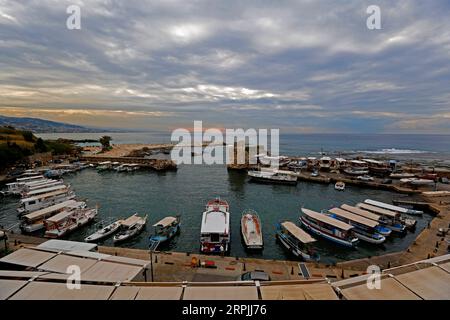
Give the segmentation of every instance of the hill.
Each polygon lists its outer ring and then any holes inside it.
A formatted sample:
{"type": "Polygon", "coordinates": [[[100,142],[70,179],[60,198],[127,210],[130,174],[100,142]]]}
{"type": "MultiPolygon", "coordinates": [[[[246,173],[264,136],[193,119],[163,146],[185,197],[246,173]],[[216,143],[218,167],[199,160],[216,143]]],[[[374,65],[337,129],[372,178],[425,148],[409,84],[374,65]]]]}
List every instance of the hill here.
{"type": "Polygon", "coordinates": [[[108,132],[112,130],[101,128],[93,128],[53,121],[36,118],[20,117],[9,117],[0,115],[0,127],[11,126],[17,129],[29,131],[36,133],[69,133],[78,132],[82,133],[89,132],[108,132]]]}

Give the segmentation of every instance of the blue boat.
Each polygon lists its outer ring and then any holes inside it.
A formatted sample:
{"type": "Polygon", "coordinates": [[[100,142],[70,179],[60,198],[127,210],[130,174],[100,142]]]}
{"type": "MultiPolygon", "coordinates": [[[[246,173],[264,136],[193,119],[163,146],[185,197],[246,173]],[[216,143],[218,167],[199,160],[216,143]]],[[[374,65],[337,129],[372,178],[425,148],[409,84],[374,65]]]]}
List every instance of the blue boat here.
{"type": "Polygon", "coordinates": [[[150,242],[149,246],[155,250],[158,245],[162,243],[166,242],[171,239],[180,232],[181,223],[180,220],[180,216],[168,216],[153,225],[155,231],[154,234],[149,237],[150,242]]]}

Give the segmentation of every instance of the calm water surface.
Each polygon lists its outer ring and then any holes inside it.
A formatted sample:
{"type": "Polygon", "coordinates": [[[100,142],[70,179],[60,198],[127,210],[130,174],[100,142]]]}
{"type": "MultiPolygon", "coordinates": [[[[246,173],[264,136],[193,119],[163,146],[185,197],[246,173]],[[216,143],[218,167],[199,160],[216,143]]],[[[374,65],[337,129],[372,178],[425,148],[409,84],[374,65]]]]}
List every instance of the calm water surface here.
{"type": "MultiPolygon", "coordinates": [[[[275,240],[275,226],[277,222],[287,219],[297,222],[300,213],[299,209],[301,205],[318,211],[345,203],[354,204],[367,198],[390,202],[397,195],[385,191],[354,188],[349,185],[343,193],[335,191],[333,185],[326,185],[303,182],[299,182],[297,186],[269,185],[248,182],[245,173],[228,172],[225,166],[183,165],[175,172],[158,173],[146,171],[130,173],[98,172],[93,169],[87,169],[81,172],[65,176],[65,181],[71,185],[80,199],[86,199],[90,207],[99,204],[99,219],[126,217],[136,212],[149,215],[146,231],[136,238],[120,246],[147,249],[149,235],[152,230],[151,225],[167,215],[182,214],[182,233],[165,249],[184,252],[198,252],[201,221],[201,215],[207,201],[216,197],[220,197],[229,201],[231,214],[231,255],[242,257],[248,256],[242,245],[239,225],[242,211],[247,208],[252,208],[258,212],[262,220],[265,247],[262,253],[251,256],[272,259],[294,259],[275,240]]],[[[419,221],[415,234],[410,232],[404,237],[391,236],[384,246],[376,246],[363,243],[356,249],[341,248],[320,238],[315,247],[320,254],[323,262],[332,262],[376,255],[405,249],[432,218],[425,214],[419,221]]],[[[15,211],[18,199],[1,199],[0,216],[0,224],[7,226],[13,225],[18,222],[15,211]]],[[[95,230],[95,224],[84,228],[70,235],[68,239],[81,241],[95,230]]],[[[110,239],[105,241],[104,245],[113,245],[110,239]]]]}

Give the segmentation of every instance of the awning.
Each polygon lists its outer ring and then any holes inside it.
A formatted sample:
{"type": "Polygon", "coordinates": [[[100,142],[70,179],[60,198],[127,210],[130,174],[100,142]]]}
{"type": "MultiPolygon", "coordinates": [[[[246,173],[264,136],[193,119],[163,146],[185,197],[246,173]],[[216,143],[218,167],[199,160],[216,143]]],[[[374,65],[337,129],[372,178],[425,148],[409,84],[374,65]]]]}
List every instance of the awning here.
{"type": "Polygon", "coordinates": [[[183,300],[258,300],[258,297],[256,287],[252,286],[242,286],[238,287],[230,286],[194,286],[192,287],[186,287],[183,296],[183,300]]]}
{"type": "Polygon", "coordinates": [[[178,219],[175,217],[169,216],[167,217],[166,217],[161,220],[153,225],[155,227],[157,226],[166,227],[170,225],[176,221],[178,219]]]}
{"type": "Polygon", "coordinates": [[[324,214],[320,213],[307,209],[302,208],[303,213],[311,218],[322,222],[326,224],[331,225],[339,229],[346,231],[350,230],[354,227],[344,222],[343,222],[330,217],[324,214]]]}
{"type": "Polygon", "coordinates": [[[349,212],[339,208],[333,208],[329,210],[329,212],[334,214],[345,219],[364,225],[368,227],[373,228],[379,225],[379,223],[375,221],[349,212]]]}
{"type": "Polygon", "coordinates": [[[288,221],[284,221],[281,225],[292,235],[300,241],[306,244],[311,243],[317,241],[313,237],[303,230],[296,225],[292,222],[288,221]]]}
{"type": "Polygon", "coordinates": [[[336,294],[330,285],[326,283],[316,283],[314,284],[308,284],[286,285],[264,285],[260,287],[261,295],[263,300],[339,300],[336,294]]]}

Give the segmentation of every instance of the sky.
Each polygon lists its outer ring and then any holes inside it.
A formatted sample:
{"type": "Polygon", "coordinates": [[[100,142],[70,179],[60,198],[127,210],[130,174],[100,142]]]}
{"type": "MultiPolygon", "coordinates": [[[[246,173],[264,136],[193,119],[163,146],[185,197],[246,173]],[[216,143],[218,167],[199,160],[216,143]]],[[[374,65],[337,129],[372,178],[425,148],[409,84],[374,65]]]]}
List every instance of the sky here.
{"type": "Polygon", "coordinates": [[[450,133],[450,2],[446,0],[424,1],[301,0],[295,1],[218,1],[68,0],[0,0],[0,115],[33,117],[97,127],[169,130],[181,127],[192,127],[194,120],[202,120],[205,127],[230,128],[279,128],[281,133],[450,133]],[[67,7],[74,4],[81,8],[81,30],[70,30],[66,27],[67,7]],[[381,12],[381,29],[369,30],[366,25],[368,5],[379,5],[381,12]]]}

